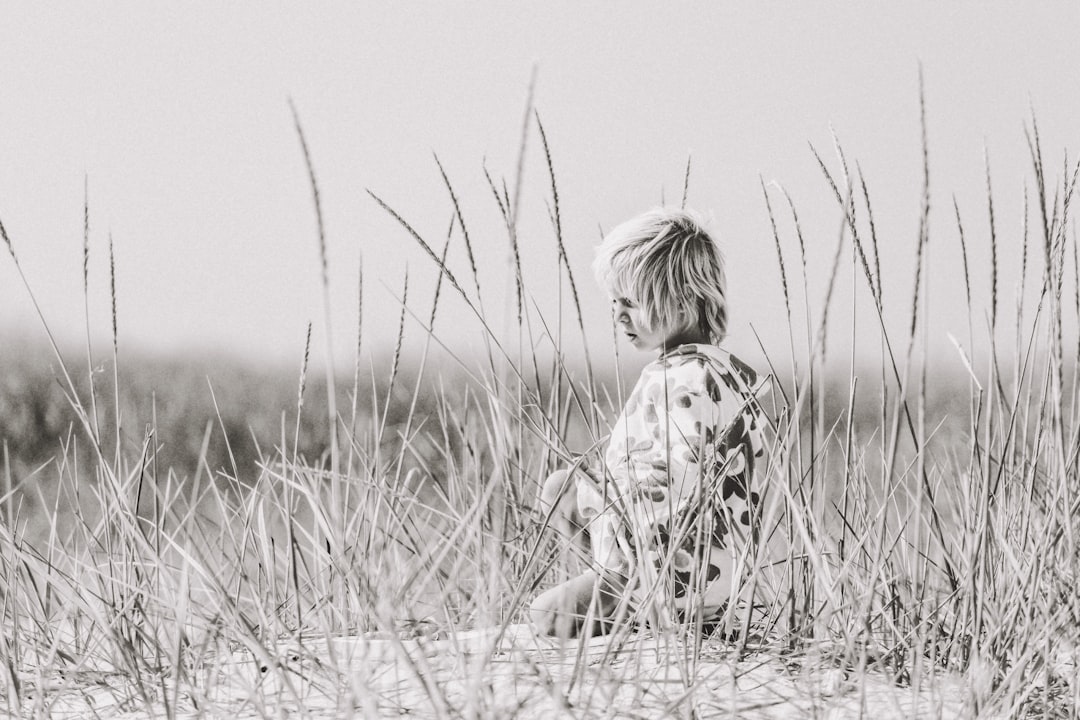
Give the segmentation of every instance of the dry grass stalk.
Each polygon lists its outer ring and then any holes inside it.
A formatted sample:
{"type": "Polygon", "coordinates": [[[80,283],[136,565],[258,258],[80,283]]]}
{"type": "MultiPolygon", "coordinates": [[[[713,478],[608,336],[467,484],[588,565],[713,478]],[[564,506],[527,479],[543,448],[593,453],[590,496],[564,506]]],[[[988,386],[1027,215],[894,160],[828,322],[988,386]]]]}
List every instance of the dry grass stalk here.
{"type": "MultiPolygon", "coordinates": [[[[291,442],[282,421],[280,447],[264,452],[251,482],[239,467],[182,478],[156,465],[157,428],[110,458],[70,377],[64,386],[81,422],[50,471],[56,474],[45,540],[31,540],[11,489],[19,487],[5,455],[5,524],[0,529],[3,696],[11,712],[58,716],[65,707],[99,713],[274,715],[286,711],[376,715],[400,709],[429,718],[559,712],[753,715],[767,702],[749,688],[771,672],[766,690],[808,715],[830,710],[886,714],[878,697],[910,699],[909,713],[989,716],[1075,713],[1078,612],[1073,590],[1080,575],[1076,514],[1077,415],[1045,349],[1054,347],[1060,319],[1047,312],[1023,313],[1024,262],[1019,280],[1016,364],[979,382],[976,358],[997,348],[993,325],[961,355],[973,382],[964,427],[937,426],[931,415],[927,357],[911,350],[921,321],[925,349],[928,276],[917,262],[911,325],[891,329],[878,308],[883,399],[879,419],[862,414],[865,383],[849,365],[840,408],[825,410],[824,349],[808,331],[805,358],[792,357],[792,374],[777,382],[771,441],[762,462],[770,490],[763,501],[760,547],[746,552],[757,606],[733,607],[723,621],[736,638],[704,637],[700,619],[643,628],[621,619],[606,638],[562,648],[537,641],[519,627],[524,605],[553,567],[530,496],[533,479],[553,461],[571,461],[564,438],[589,426],[598,393],[571,381],[555,346],[554,358],[511,356],[447,267],[447,251],[462,213],[443,174],[455,204],[445,243],[438,254],[395,212],[375,198],[426,251],[439,270],[431,312],[417,318],[402,295],[397,346],[402,346],[408,314],[438,344],[434,327],[443,277],[457,290],[493,349],[483,370],[459,359],[463,380],[415,381],[408,402],[394,400],[393,386],[407,377],[397,356],[372,421],[350,436],[341,507],[334,508],[321,466],[299,454],[311,336],[306,336],[291,442]],[[95,461],[93,477],[82,476],[72,456],[88,444],[95,461]],[[907,337],[909,362],[901,371],[892,348],[907,337]],[[804,683],[833,677],[831,691],[804,683]],[[154,522],[139,512],[152,499],[154,522]]],[[[1052,267],[1038,300],[1049,308],[1077,276],[1075,234],[1072,277],[1063,272],[1073,179],[1067,174],[1053,191],[1037,176],[1040,199],[1056,193],[1056,209],[1039,200],[1054,231],[1052,267]]],[[[790,326],[815,323],[795,310],[794,283],[767,190],[763,185],[790,326]]],[[[880,270],[873,230],[869,253],[851,259],[882,303],[880,270]]],[[[532,342],[533,324],[557,338],[538,309],[524,309],[511,335],[532,342]]],[[[918,248],[928,245],[929,190],[924,116],[924,184],[918,248]]],[[[487,179],[509,228],[516,221],[515,201],[487,179]]],[[[806,291],[806,245],[794,204],[785,190],[800,251],[806,291]]],[[[561,267],[567,266],[555,185],[552,215],[561,267]]],[[[972,249],[953,203],[965,259],[972,249]]],[[[847,209],[840,233],[861,231],[847,209]]],[[[230,435],[214,396],[221,436],[230,435]]],[[[115,263],[109,289],[115,306],[115,263]]]]}

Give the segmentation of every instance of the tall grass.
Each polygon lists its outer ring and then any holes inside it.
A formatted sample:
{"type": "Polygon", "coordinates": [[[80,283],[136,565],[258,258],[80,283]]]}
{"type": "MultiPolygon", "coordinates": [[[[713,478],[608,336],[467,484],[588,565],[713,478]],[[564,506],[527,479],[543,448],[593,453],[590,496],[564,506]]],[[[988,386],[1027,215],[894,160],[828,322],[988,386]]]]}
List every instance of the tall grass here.
{"type": "MultiPolygon", "coordinates": [[[[791,338],[786,350],[767,348],[775,375],[760,544],[746,549],[751,581],[712,635],[689,623],[619,624],[601,641],[560,647],[531,637],[520,628],[528,600],[562,572],[535,501],[538,480],[556,467],[582,461],[574,450],[603,447],[604,421],[619,405],[590,361],[582,381],[562,355],[569,343],[588,343],[577,286],[566,255],[554,168],[557,152],[529,105],[514,188],[487,177],[515,256],[524,143],[536,125],[549,175],[553,261],[570,292],[570,329],[525,303],[528,274],[515,262],[516,322],[507,334],[492,328],[459,195],[436,159],[454,211],[440,252],[387,201],[371,196],[432,259],[438,289],[458,295],[486,343],[480,361],[458,360],[453,375],[427,367],[429,343],[441,344],[440,292],[427,309],[411,307],[403,288],[398,348],[388,379],[364,388],[355,370],[350,418],[338,416],[329,381],[329,447],[318,457],[302,451],[301,430],[310,395],[309,328],[294,408],[282,417],[272,446],[257,446],[251,467],[240,467],[225,427],[207,427],[194,473],[178,473],[160,460],[163,439],[153,411],[142,432],[122,431],[118,370],[110,399],[101,384],[79,382],[54,343],[55,360],[76,425],[58,438],[55,461],[19,479],[5,456],[0,540],[3,700],[10,713],[37,716],[123,713],[275,716],[285,711],[367,717],[400,711],[435,717],[535,716],[563,712],[579,716],[687,716],[766,713],[778,700],[745,684],[773,666],[800,691],[783,706],[806,712],[846,698],[863,712],[959,712],[972,717],[1075,714],[1080,693],[1075,666],[1080,629],[1077,459],[1080,449],[1076,364],[1064,344],[1066,316],[1080,314],[1074,221],[1069,216],[1079,165],[1049,178],[1034,122],[1028,135],[1044,269],[1034,310],[1017,300],[1014,349],[1000,347],[996,330],[1000,275],[988,160],[987,187],[993,272],[990,330],[957,343],[969,372],[966,417],[943,430],[932,417],[934,368],[926,353],[925,249],[930,240],[930,167],[924,115],[924,179],[912,294],[895,300],[885,294],[867,181],[853,175],[838,141],[834,169],[814,151],[842,218],[830,289],[820,310],[799,315],[793,294],[808,291],[805,234],[788,191],[763,185],[791,338]],[[882,363],[867,377],[857,375],[853,358],[840,385],[826,383],[836,364],[825,348],[833,285],[846,256],[870,293],[882,363]],[[425,334],[425,349],[415,376],[399,376],[398,352],[409,326],[425,334]],[[467,289],[446,263],[455,240],[464,241],[472,277],[467,289]],[[37,488],[46,521],[40,534],[16,500],[37,488]],[[210,433],[223,436],[231,459],[224,467],[207,461],[210,433]],[[899,331],[887,324],[886,303],[907,302],[911,312],[899,331]],[[772,205],[780,192],[791,216],[786,226],[772,205]]],[[[964,228],[959,205],[953,208],[965,260],[979,234],[964,228]]],[[[319,214],[313,162],[300,135],[319,214]]],[[[1018,284],[1027,282],[1027,229],[1018,284]]],[[[14,243],[0,224],[3,240],[18,269],[14,243]]],[[[117,367],[115,283],[112,368],[117,367]]],[[[325,273],[325,239],[319,219],[319,238],[325,273]]]]}

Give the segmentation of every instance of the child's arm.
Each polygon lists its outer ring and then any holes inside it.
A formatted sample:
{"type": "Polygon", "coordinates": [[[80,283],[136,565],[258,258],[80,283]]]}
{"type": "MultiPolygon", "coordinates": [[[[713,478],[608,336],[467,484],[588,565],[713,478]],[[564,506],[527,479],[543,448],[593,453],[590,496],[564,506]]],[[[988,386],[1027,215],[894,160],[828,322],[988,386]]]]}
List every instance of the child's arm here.
{"type": "Polygon", "coordinates": [[[658,363],[647,367],[629,399],[614,437],[603,482],[578,481],[579,507],[584,518],[589,521],[595,559],[600,567],[626,572],[640,554],[667,555],[672,545],[691,545],[703,528],[713,545],[726,545],[732,526],[743,536],[753,523],[751,506],[756,500],[750,486],[755,451],[759,451],[760,442],[751,440],[759,431],[748,418],[757,416],[748,407],[747,394],[731,373],[723,375],[711,362],[687,357],[676,363],[658,363]]]}
{"type": "Polygon", "coordinates": [[[732,530],[743,539],[754,528],[753,509],[757,499],[751,487],[755,451],[752,434],[757,431],[753,418],[757,416],[734,380],[709,363],[692,358],[664,369],[661,383],[648,383],[640,412],[647,425],[651,425],[651,442],[632,457],[632,481],[627,489],[629,522],[640,543],[665,553],[671,545],[692,546],[705,526],[712,544],[725,545],[732,530]]]}

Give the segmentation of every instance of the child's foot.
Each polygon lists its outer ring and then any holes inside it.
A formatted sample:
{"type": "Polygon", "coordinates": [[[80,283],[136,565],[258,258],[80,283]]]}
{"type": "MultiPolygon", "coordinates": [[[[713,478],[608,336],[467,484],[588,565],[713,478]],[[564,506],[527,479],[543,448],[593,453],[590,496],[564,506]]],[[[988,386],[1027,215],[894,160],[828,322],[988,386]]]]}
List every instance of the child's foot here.
{"type": "Polygon", "coordinates": [[[565,640],[580,637],[590,637],[605,634],[611,630],[611,615],[616,605],[616,596],[601,587],[599,577],[595,571],[588,571],[544,592],[535,599],[530,608],[530,616],[538,634],[553,636],[565,640]]]}

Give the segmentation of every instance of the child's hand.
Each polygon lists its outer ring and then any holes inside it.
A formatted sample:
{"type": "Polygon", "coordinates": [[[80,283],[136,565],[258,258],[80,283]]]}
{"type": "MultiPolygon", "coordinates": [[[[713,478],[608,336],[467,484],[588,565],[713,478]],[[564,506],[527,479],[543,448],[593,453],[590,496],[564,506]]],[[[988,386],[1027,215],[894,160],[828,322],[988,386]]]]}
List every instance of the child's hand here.
{"type": "Polygon", "coordinates": [[[581,472],[591,479],[595,484],[600,485],[604,474],[604,464],[601,459],[600,450],[605,445],[610,436],[605,435],[601,438],[591,447],[583,453],[570,453],[569,473],[581,472]]]}
{"type": "Polygon", "coordinates": [[[571,462],[569,469],[572,474],[576,472],[583,473],[595,481],[597,480],[596,475],[591,466],[590,461],[590,457],[588,453],[575,453],[571,455],[571,462]]]}

